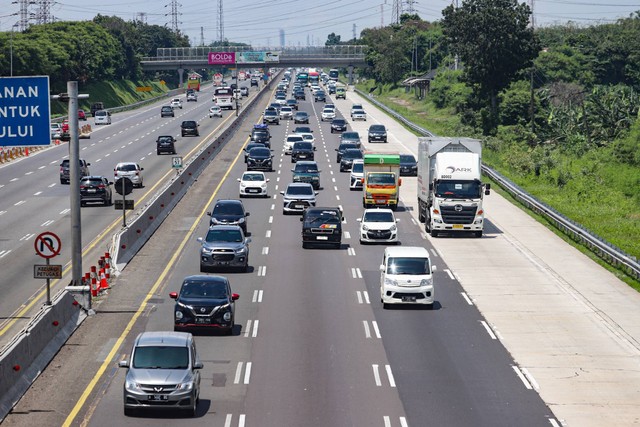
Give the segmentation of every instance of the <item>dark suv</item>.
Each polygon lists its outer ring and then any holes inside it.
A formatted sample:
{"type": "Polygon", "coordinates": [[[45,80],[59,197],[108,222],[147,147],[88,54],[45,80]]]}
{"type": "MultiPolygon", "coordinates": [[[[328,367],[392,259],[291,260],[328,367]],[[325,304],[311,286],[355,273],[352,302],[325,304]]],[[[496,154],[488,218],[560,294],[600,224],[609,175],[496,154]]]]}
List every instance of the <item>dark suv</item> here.
{"type": "Polygon", "coordinates": [[[368,142],[370,143],[374,141],[377,141],[385,143],[387,142],[387,134],[385,126],[380,124],[374,124],[369,127],[368,134],[368,142]]]}
{"type": "Polygon", "coordinates": [[[337,132],[339,133],[344,132],[347,128],[347,123],[345,119],[342,119],[336,118],[332,120],[331,125],[331,133],[337,132]]]}
{"type": "Polygon", "coordinates": [[[176,140],[173,136],[169,135],[162,135],[157,137],[156,143],[157,145],[157,154],[159,155],[163,153],[176,154],[175,145],[176,140]]]}
{"type": "Polygon", "coordinates": [[[100,176],[83,176],[80,182],[80,202],[81,206],[86,206],[86,203],[91,202],[100,202],[106,206],[110,206],[112,203],[112,188],[113,182],[109,182],[107,178],[100,176]]]}
{"type": "Polygon", "coordinates": [[[229,280],[224,276],[195,275],[185,277],[179,292],[171,292],[170,297],[176,301],[175,307],[174,330],[210,329],[219,329],[231,335],[234,327],[235,301],[239,298],[238,294],[232,293],[229,280]]]}
{"type": "Polygon", "coordinates": [[[346,143],[340,143],[339,147],[334,150],[337,152],[337,156],[336,160],[339,164],[341,161],[342,156],[346,150],[360,148],[360,145],[355,143],[350,143],[352,142],[346,143]]]}
{"type": "Polygon", "coordinates": [[[241,227],[245,235],[247,234],[247,223],[246,218],[251,214],[245,211],[242,201],[231,199],[221,199],[216,202],[212,211],[207,213],[211,217],[210,221],[210,225],[237,225],[241,227]]]}
{"type": "Polygon", "coordinates": [[[302,247],[307,248],[313,245],[330,245],[337,249],[341,247],[343,217],[340,209],[336,207],[329,208],[323,207],[310,207],[305,210],[301,219],[302,223],[302,247]]]}
{"type": "Polygon", "coordinates": [[[291,162],[294,163],[300,160],[314,160],[314,148],[315,148],[311,142],[295,142],[293,145],[291,155],[291,162]]]}
{"type": "Polygon", "coordinates": [[[275,108],[269,108],[264,112],[263,117],[263,124],[274,124],[278,125],[279,123],[279,113],[277,109],[275,108]]]}
{"type": "Polygon", "coordinates": [[[266,128],[257,128],[259,129],[254,128],[251,133],[250,140],[255,143],[261,143],[270,148],[270,142],[271,136],[269,130],[266,128]]]}
{"type": "Polygon", "coordinates": [[[161,117],[175,117],[175,114],[173,108],[170,106],[162,106],[161,109],[161,117]]]}
{"type": "MultiPolygon", "coordinates": [[[[61,184],[69,184],[70,180],[69,159],[64,159],[60,165],[60,180],[61,184]]],[[[90,175],[89,169],[90,163],[88,163],[84,160],[80,159],[79,162],[80,172],[79,174],[80,178],[90,175]]]]}
{"type": "Polygon", "coordinates": [[[255,147],[248,151],[246,160],[247,166],[248,171],[254,170],[273,171],[273,155],[270,149],[263,147],[255,147]]]}
{"type": "Polygon", "coordinates": [[[199,136],[199,134],[198,125],[196,121],[188,120],[190,121],[183,121],[181,125],[181,134],[183,137],[187,135],[198,136],[199,136]]]}

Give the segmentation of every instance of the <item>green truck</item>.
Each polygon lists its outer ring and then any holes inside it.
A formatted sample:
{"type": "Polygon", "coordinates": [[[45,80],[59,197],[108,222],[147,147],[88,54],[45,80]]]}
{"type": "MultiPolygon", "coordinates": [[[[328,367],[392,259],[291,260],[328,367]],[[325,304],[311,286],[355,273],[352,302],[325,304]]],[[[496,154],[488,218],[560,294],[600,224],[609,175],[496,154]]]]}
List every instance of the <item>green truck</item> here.
{"type": "Polygon", "coordinates": [[[393,210],[397,209],[399,201],[399,192],[401,183],[400,174],[400,157],[399,153],[385,153],[365,152],[363,160],[364,162],[363,185],[363,208],[380,207],[387,207],[393,210]]]}

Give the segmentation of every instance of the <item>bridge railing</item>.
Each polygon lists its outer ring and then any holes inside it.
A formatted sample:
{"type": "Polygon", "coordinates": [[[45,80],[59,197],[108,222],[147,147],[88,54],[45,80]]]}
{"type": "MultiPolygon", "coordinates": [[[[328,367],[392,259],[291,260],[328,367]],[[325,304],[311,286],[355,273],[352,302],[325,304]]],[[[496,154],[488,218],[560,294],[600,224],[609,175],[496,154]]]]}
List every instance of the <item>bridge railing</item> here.
{"type": "Polygon", "coordinates": [[[210,52],[278,52],[281,57],[310,58],[317,58],[364,59],[366,46],[362,45],[333,45],[329,46],[280,47],[249,47],[245,46],[213,47],[203,46],[197,47],[157,48],[157,56],[153,57],[143,57],[141,61],[182,61],[207,59],[210,52]]]}

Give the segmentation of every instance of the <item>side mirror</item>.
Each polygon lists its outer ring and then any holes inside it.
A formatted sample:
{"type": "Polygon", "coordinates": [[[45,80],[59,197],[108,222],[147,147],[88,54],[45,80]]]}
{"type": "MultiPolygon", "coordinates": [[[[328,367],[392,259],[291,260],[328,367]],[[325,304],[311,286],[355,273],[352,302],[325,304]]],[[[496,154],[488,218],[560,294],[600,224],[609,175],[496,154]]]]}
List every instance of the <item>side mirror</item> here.
{"type": "Polygon", "coordinates": [[[303,221],[303,217],[300,217],[299,219],[302,223],[303,221]]]}
{"type": "Polygon", "coordinates": [[[239,295],[240,294],[234,293],[232,295],[232,300],[235,301],[239,299],[239,295]]]}
{"type": "Polygon", "coordinates": [[[209,216],[210,216],[213,214],[210,212],[205,213],[209,216]]]}
{"type": "Polygon", "coordinates": [[[316,147],[314,145],[313,150],[314,151],[316,151],[316,147]]]}
{"type": "Polygon", "coordinates": [[[270,182],[270,179],[268,178],[267,177],[266,182],[270,182]]]}
{"type": "Polygon", "coordinates": [[[201,243],[205,240],[201,237],[198,237],[197,240],[197,241],[201,243]]]}
{"type": "Polygon", "coordinates": [[[203,363],[199,361],[198,361],[193,364],[193,369],[203,369],[203,363]]]}
{"type": "Polygon", "coordinates": [[[252,242],[251,237],[246,237],[245,240],[245,244],[247,244],[251,242],[251,240],[252,242]]]}
{"type": "Polygon", "coordinates": [[[396,218],[395,222],[398,223],[401,221],[399,218],[396,218]]]}
{"type": "Polygon", "coordinates": [[[317,191],[315,191],[314,194],[317,195],[320,193],[317,191]]]}
{"type": "Polygon", "coordinates": [[[432,265],[431,269],[432,273],[437,271],[437,267],[434,265],[432,265]]]}
{"type": "Polygon", "coordinates": [[[362,218],[357,218],[356,221],[358,222],[362,222],[362,218]]]}
{"type": "Polygon", "coordinates": [[[140,168],[141,171],[145,170],[143,169],[145,168],[140,168]]]}
{"type": "Polygon", "coordinates": [[[247,212],[245,213],[245,217],[247,217],[251,215],[249,214],[251,213],[247,212]]]}
{"type": "Polygon", "coordinates": [[[177,292],[170,292],[170,294],[169,295],[171,299],[177,299],[178,295],[177,292]]]}
{"type": "Polygon", "coordinates": [[[280,194],[283,195],[286,193],[284,191],[280,191],[280,194]]]}
{"type": "Polygon", "coordinates": [[[113,185],[113,182],[108,182],[108,185],[113,185]]]}
{"type": "Polygon", "coordinates": [[[398,186],[401,186],[402,184],[402,180],[400,177],[398,180],[398,186]]]}
{"type": "Polygon", "coordinates": [[[384,271],[385,269],[384,263],[383,265],[382,263],[379,267],[380,272],[381,271],[384,271]]]}
{"type": "Polygon", "coordinates": [[[237,181],[239,182],[242,180],[239,178],[237,178],[237,181]]]}
{"type": "Polygon", "coordinates": [[[118,362],[118,366],[121,368],[129,368],[129,361],[127,360],[122,360],[118,362]]]}

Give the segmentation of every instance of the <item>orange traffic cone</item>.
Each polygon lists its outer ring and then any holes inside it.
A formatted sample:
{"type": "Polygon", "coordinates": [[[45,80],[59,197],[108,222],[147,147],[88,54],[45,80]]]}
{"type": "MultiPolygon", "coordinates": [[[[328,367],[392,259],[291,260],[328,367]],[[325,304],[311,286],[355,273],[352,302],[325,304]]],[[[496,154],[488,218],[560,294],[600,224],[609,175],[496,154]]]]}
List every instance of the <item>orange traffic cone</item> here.
{"type": "Polygon", "coordinates": [[[100,291],[103,291],[109,289],[109,286],[106,277],[104,269],[100,269],[100,291]]]}

